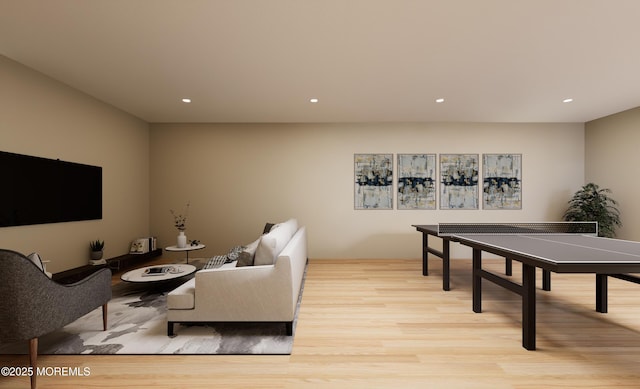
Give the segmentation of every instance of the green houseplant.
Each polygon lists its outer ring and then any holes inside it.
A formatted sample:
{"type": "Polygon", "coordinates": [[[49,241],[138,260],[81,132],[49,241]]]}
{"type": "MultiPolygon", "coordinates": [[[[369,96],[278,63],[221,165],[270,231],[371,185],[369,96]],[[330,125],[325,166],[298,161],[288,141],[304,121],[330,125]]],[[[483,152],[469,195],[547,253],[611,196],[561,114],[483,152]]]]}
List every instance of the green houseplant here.
{"type": "Polygon", "coordinates": [[[569,206],[562,218],[566,221],[594,221],[598,222],[598,235],[604,237],[615,237],[615,229],[622,226],[619,212],[617,208],[618,203],[608,195],[612,190],[600,187],[593,183],[588,183],[575,193],[569,202],[569,206]]]}
{"type": "Polygon", "coordinates": [[[91,241],[90,244],[91,253],[90,253],[92,262],[93,261],[97,261],[101,259],[103,255],[104,243],[104,241],[98,240],[94,240],[96,241],[91,241]]]}

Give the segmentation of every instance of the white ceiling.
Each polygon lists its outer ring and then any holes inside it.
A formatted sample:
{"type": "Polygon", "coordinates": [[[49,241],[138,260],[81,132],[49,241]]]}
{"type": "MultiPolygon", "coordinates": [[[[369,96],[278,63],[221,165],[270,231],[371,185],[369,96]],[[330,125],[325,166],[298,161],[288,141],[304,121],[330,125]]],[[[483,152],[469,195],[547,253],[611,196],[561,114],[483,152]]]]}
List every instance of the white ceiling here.
{"type": "Polygon", "coordinates": [[[0,53],[149,122],[346,122],[443,121],[509,122],[583,122],[640,106],[640,0],[211,0],[0,0],[0,53]],[[180,102],[183,96],[194,100],[190,105],[180,102]],[[321,100],[316,105],[308,102],[313,96],[321,100]],[[435,104],[435,98],[445,97],[445,103],[435,104]],[[561,102],[570,96],[572,103],[561,102]]]}

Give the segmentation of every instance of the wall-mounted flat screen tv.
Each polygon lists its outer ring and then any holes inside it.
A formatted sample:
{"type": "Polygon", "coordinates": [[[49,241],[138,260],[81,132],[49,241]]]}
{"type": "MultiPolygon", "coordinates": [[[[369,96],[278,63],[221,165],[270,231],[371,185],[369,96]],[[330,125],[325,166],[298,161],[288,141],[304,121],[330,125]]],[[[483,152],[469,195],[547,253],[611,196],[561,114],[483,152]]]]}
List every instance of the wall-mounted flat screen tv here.
{"type": "Polygon", "coordinates": [[[0,227],[16,226],[63,222],[102,219],[102,168],[95,166],[0,151],[0,227]]]}

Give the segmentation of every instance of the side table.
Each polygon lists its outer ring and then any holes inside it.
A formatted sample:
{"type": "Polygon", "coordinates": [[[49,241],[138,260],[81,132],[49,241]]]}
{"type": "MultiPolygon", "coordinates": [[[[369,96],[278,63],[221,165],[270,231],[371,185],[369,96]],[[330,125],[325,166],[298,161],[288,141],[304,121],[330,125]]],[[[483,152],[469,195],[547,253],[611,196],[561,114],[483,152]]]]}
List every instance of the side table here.
{"type": "Polygon", "coordinates": [[[181,248],[177,246],[169,246],[165,248],[166,251],[175,252],[186,252],[186,262],[188,265],[189,257],[189,252],[202,249],[206,247],[204,244],[199,244],[197,245],[188,245],[185,247],[181,248]]]}

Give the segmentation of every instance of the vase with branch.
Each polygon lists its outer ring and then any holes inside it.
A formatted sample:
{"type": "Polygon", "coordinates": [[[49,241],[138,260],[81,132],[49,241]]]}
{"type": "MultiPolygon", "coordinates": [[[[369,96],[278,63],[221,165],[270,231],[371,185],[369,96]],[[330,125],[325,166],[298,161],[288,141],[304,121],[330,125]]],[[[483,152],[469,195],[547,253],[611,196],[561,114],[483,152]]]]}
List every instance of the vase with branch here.
{"type": "Polygon", "coordinates": [[[177,240],[177,247],[182,248],[186,247],[187,239],[185,234],[186,226],[187,219],[190,202],[187,203],[182,213],[178,213],[171,209],[170,208],[170,212],[174,218],[174,226],[178,229],[179,233],[177,240]]]}

